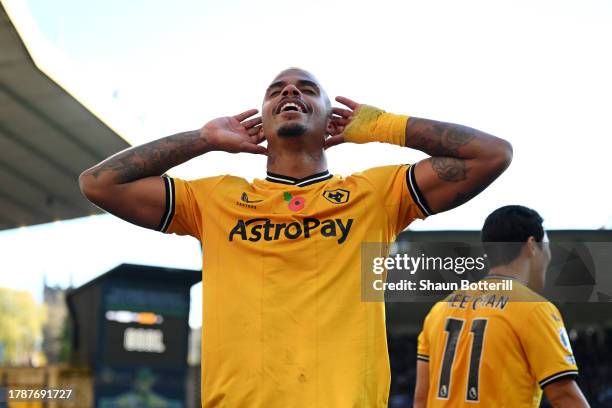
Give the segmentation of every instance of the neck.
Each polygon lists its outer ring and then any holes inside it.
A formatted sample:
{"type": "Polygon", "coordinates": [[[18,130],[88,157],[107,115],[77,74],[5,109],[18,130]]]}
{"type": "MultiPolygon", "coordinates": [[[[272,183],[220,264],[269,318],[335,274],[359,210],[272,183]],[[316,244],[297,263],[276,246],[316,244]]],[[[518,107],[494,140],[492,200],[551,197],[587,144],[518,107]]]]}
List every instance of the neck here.
{"type": "Polygon", "coordinates": [[[285,149],[281,151],[273,151],[269,152],[267,164],[267,171],[273,173],[279,174],[299,179],[327,170],[327,165],[324,150],[322,148],[313,151],[301,150],[291,150],[285,149]]]}

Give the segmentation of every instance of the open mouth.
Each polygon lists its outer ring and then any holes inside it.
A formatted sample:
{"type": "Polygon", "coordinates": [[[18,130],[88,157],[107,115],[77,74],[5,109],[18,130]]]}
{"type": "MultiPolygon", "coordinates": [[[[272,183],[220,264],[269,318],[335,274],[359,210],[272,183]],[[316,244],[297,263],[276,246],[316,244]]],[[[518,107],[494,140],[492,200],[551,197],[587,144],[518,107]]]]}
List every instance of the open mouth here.
{"type": "Polygon", "coordinates": [[[289,112],[293,111],[294,112],[307,113],[307,109],[304,103],[298,100],[294,100],[290,101],[285,101],[280,103],[277,107],[275,113],[278,114],[284,112],[289,112]]]}

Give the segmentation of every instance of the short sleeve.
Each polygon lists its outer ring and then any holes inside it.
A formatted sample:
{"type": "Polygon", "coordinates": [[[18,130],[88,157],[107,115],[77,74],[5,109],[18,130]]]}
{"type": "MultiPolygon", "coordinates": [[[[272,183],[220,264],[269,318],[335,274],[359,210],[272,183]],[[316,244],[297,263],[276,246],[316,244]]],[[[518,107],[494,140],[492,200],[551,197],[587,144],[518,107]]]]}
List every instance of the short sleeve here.
{"type": "Polygon", "coordinates": [[[526,324],[521,331],[521,341],[533,374],[541,388],[555,381],[565,378],[575,378],[578,374],[578,370],[567,333],[560,314],[556,307],[548,302],[544,302],[533,310],[526,324]]]}
{"type": "Polygon", "coordinates": [[[417,353],[417,359],[422,361],[429,362],[429,357],[430,353],[429,348],[429,340],[426,333],[424,328],[418,336],[417,353]]]}
{"type": "Polygon", "coordinates": [[[424,219],[431,214],[414,180],[414,165],[392,165],[372,168],[364,171],[363,174],[371,183],[378,192],[389,215],[392,223],[396,229],[396,233],[400,232],[404,229],[416,218],[424,219]]]}
{"type": "Polygon", "coordinates": [[[204,178],[196,180],[190,181],[164,176],[166,192],[166,208],[159,227],[160,231],[166,233],[174,233],[180,235],[190,235],[198,239],[202,238],[203,232],[202,225],[205,207],[212,190],[219,180],[219,177],[204,178]]]}
{"type": "Polygon", "coordinates": [[[429,362],[430,356],[430,349],[429,332],[430,328],[428,322],[430,320],[429,316],[433,313],[434,307],[428,314],[424,320],[423,326],[422,330],[418,336],[417,343],[417,359],[422,361],[429,362]]]}

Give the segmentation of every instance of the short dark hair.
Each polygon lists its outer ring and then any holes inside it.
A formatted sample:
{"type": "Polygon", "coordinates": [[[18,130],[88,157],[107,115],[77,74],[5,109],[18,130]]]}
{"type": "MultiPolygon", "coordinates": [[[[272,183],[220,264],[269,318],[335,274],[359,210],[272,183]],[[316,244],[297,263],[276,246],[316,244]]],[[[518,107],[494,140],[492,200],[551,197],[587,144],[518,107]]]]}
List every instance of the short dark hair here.
{"type": "Polygon", "coordinates": [[[543,219],[535,210],[519,205],[509,205],[497,209],[490,214],[486,219],[482,228],[481,234],[481,238],[490,266],[493,267],[508,264],[518,256],[523,245],[532,235],[537,242],[541,242],[544,236],[543,219]],[[511,243],[518,243],[514,245],[511,243]]]}

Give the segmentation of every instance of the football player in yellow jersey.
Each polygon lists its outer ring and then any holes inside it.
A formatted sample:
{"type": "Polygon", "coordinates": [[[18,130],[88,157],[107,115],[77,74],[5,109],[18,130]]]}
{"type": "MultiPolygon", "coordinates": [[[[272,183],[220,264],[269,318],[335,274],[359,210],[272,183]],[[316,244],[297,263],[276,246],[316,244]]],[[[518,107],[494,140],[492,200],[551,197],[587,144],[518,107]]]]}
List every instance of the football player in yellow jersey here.
{"type": "MultiPolygon", "coordinates": [[[[202,403],[206,407],[310,407],[338,408],[387,406],[390,378],[383,303],[360,302],[360,246],[363,241],[390,243],[412,220],[456,207],[478,194],[504,171],[513,157],[510,144],[504,140],[464,126],[393,114],[340,97],[335,99],[346,106],[333,108],[323,88],[312,74],[294,67],[279,73],[265,91],[261,117],[255,117],[257,109],[212,120],[198,130],[180,133],[120,152],[81,174],[80,189],[94,204],[134,224],[171,233],[192,235],[202,242],[203,251],[202,403]],[[333,176],[327,170],[325,149],[344,142],[363,143],[378,141],[420,150],[432,156],[414,165],[392,165],[364,170],[347,177],[333,176]],[[267,177],[250,182],[242,178],[226,175],[189,181],[161,176],[173,167],[210,151],[243,152],[267,155],[267,177]]],[[[227,90],[237,96],[236,81],[229,84],[227,90]]]]}
{"type": "Polygon", "coordinates": [[[540,404],[542,389],[554,407],[588,408],[588,404],[574,380],[578,370],[560,313],[554,305],[536,293],[544,288],[546,270],[551,257],[547,236],[542,226],[542,219],[536,211],[522,206],[512,205],[497,209],[486,218],[481,235],[491,268],[490,273],[483,279],[493,282],[512,279],[512,290],[457,291],[435,305],[427,316],[418,339],[415,408],[455,407],[520,408],[537,408],[540,404]]]}

